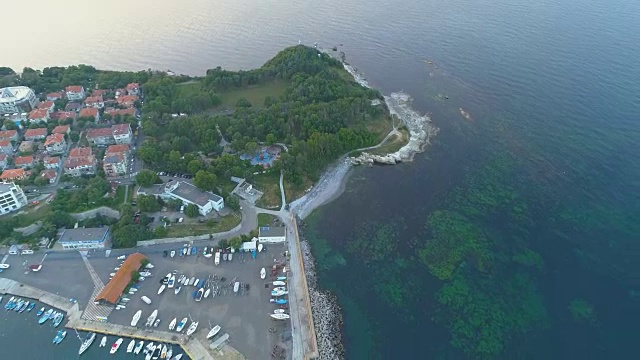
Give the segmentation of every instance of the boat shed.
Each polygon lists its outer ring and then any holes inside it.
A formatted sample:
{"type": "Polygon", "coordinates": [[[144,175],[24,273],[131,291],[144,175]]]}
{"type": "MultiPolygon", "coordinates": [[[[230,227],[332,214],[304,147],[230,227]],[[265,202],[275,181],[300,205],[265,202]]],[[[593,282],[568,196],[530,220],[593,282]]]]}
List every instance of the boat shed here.
{"type": "Polygon", "coordinates": [[[243,242],[240,248],[240,251],[245,252],[249,252],[258,250],[257,249],[257,240],[258,239],[254,238],[252,240],[247,242],[243,242]]]}
{"type": "Polygon", "coordinates": [[[260,243],[278,243],[286,241],[286,227],[278,226],[273,226],[269,227],[259,227],[259,235],[258,239],[260,243]]]}
{"type": "Polygon", "coordinates": [[[102,304],[108,304],[115,305],[131,281],[133,273],[137,271],[141,268],[143,263],[147,258],[142,253],[135,253],[128,256],[113,277],[95,299],[95,302],[102,304]]]}

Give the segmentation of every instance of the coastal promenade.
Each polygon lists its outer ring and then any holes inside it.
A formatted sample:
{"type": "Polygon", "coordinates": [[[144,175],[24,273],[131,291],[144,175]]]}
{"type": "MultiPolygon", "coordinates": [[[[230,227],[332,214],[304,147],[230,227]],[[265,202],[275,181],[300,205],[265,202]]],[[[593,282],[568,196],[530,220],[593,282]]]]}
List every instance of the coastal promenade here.
{"type": "Polygon", "coordinates": [[[0,278],[0,294],[6,295],[7,294],[25,298],[33,299],[52,307],[65,311],[67,314],[68,319],[79,319],[82,313],[77,303],[72,302],[68,299],[42,290],[7,278],[0,278]]]}

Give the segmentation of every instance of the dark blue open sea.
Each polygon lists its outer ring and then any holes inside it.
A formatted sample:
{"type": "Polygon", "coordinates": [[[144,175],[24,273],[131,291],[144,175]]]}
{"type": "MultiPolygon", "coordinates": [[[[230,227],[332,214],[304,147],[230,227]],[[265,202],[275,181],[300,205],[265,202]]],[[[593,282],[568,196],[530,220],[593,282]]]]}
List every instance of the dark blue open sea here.
{"type": "MultiPolygon", "coordinates": [[[[390,167],[361,168],[352,173],[345,194],[313,215],[309,221],[321,284],[335,292],[345,313],[344,342],[348,359],[444,359],[485,358],[526,359],[637,359],[640,311],[640,196],[640,3],[636,0],[568,0],[388,1],[328,0],[321,2],[230,0],[209,1],[115,0],[103,2],[35,0],[2,4],[3,25],[17,40],[4,42],[0,65],[16,68],[85,63],[101,68],[135,70],[153,68],[197,75],[217,65],[233,70],[257,67],[288,45],[317,42],[326,48],[338,45],[358,71],[385,94],[402,90],[414,97],[413,108],[430,115],[441,132],[413,163],[390,167]],[[419,251],[432,241],[434,224],[439,218],[444,241],[440,259],[419,251]],[[434,260],[457,264],[452,276],[435,277],[434,260]],[[463,260],[456,261],[458,253],[446,251],[464,243],[463,260]],[[378,241],[372,249],[358,238],[378,241]],[[471,116],[461,117],[461,108],[471,116]]],[[[80,342],[71,336],[58,347],[51,345],[54,329],[38,326],[33,315],[1,314],[0,337],[1,358],[39,359],[75,359],[80,342]]],[[[109,355],[94,345],[85,358],[98,359],[109,355]]]]}

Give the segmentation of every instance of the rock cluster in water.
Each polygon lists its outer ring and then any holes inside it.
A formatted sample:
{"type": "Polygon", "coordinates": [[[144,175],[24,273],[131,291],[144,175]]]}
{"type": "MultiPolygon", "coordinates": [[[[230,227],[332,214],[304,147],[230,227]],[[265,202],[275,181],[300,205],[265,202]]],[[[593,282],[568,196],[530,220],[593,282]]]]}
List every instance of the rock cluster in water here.
{"type": "Polygon", "coordinates": [[[315,264],[307,241],[302,231],[304,224],[298,219],[300,242],[309,293],[312,313],[316,335],[318,350],[318,359],[325,360],[335,360],[344,359],[344,349],[341,337],[341,329],[343,321],[341,312],[335,296],[327,291],[322,291],[318,288],[315,270],[315,264]]]}

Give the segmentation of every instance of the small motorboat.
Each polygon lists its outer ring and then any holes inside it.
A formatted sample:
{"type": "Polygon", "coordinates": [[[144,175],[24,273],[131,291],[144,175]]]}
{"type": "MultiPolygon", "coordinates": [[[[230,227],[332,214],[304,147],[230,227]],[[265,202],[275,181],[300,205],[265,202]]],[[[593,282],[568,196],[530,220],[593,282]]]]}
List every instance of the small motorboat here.
{"type": "Polygon", "coordinates": [[[287,277],[285,276],[281,276],[276,278],[278,279],[276,280],[283,281],[287,280],[287,277]]]}
{"type": "Polygon", "coordinates": [[[45,311],[45,307],[42,307],[36,314],[36,316],[41,316],[45,311]]]}
{"type": "MultiPolygon", "coordinates": [[[[31,312],[34,308],[36,305],[36,303],[34,302],[32,303],[28,306],[26,311],[29,312],[31,312]]],[[[1,298],[0,296],[0,300],[1,302],[1,298]]]]}
{"type": "Polygon", "coordinates": [[[151,360],[154,353],[158,346],[157,346],[152,343],[151,343],[147,346],[145,360],[151,360]]]}
{"type": "Polygon", "coordinates": [[[113,354],[117,352],[123,341],[123,338],[119,338],[112,346],[110,350],[110,354],[113,354]]]}
{"type": "Polygon", "coordinates": [[[207,335],[206,338],[209,339],[213,338],[214,336],[218,334],[218,333],[221,329],[222,328],[218,325],[217,325],[213,327],[207,335]]]}
{"type": "Polygon", "coordinates": [[[64,318],[64,314],[60,313],[58,313],[54,319],[53,322],[54,327],[58,327],[60,325],[64,318]]]}
{"type": "Polygon", "coordinates": [[[262,268],[260,272],[260,277],[261,279],[265,279],[266,277],[266,269],[264,268],[262,268]]]}
{"type": "Polygon", "coordinates": [[[8,264],[3,263],[1,264],[0,265],[0,269],[7,269],[11,266],[8,264]]]}
{"type": "Polygon", "coordinates": [[[94,341],[96,337],[96,333],[88,333],[79,350],[78,354],[80,355],[86,351],[91,345],[94,341]]]}
{"type": "Polygon", "coordinates": [[[176,328],[177,333],[178,332],[181,332],[185,326],[188,320],[189,319],[185,317],[179,322],[176,328]]]}
{"type": "Polygon", "coordinates": [[[258,247],[258,252],[261,252],[263,249],[263,244],[258,244],[258,245],[257,249],[258,247]]]}
{"type": "Polygon", "coordinates": [[[31,304],[29,301],[25,301],[27,302],[24,302],[21,306],[18,311],[19,313],[23,313],[31,304]]]}
{"type": "Polygon", "coordinates": [[[166,353],[166,357],[164,358],[168,359],[171,359],[172,353],[173,355],[173,350],[171,344],[168,348],[167,352],[166,353]]]}
{"type": "Polygon", "coordinates": [[[134,354],[137,355],[139,354],[142,349],[144,345],[144,341],[140,340],[142,341],[139,341],[133,351],[134,354]]]}
{"type": "Polygon", "coordinates": [[[160,358],[165,359],[167,354],[167,348],[165,344],[163,344],[160,354],[160,358]]]}
{"type": "Polygon", "coordinates": [[[285,313],[285,309],[275,309],[274,312],[274,314],[281,314],[285,313]]]}
{"type": "Polygon", "coordinates": [[[38,322],[40,323],[38,324],[44,324],[52,315],[53,317],[53,309],[49,309],[41,316],[38,322]]]}
{"type": "Polygon", "coordinates": [[[139,321],[141,317],[142,311],[143,310],[138,310],[134,315],[130,324],[131,326],[135,327],[139,321]]]}
{"type": "Polygon", "coordinates": [[[156,319],[153,325],[153,327],[158,327],[161,321],[161,319],[156,319]]]}
{"type": "Polygon", "coordinates": [[[165,290],[166,286],[167,285],[162,284],[164,285],[161,285],[157,293],[159,295],[165,290]]]}
{"type": "Polygon", "coordinates": [[[195,279],[197,278],[193,277],[189,280],[188,285],[190,286],[194,285],[195,281],[197,280],[195,279]]]}
{"type": "Polygon", "coordinates": [[[193,334],[197,329],[199,323],[197,322],[192,322],[186,333],[187,336],[189,336],[193,334]]]}
{"type": "Polygon", "coordinates": [[[270,302],[278,304],[286,304],[287,302],[287,300],[285,299],[280,298],[276,299],[270,299],[270,302]]]}
{"type": "Polygon", "coordinates": [[[283,313],[274,313],[269,315],[274,319],[279,320],[285,320],[290,318],[291,317],[287,314],[283,313]]]}
{"type": "Polygon", "coordinates": [[[282,290],[273,290],[272,292],[271,290],[271,295],[274,296],[280,296],[287,295],[288,293],[288,291],[282,290]]]}
{"type": "Polygon", "coordinates": [[[59,330],[53,340],[53,343],[57,345],[58,344],[60,344],[65,337],[67,333],[67,332],[63,330],[59,330]]]}
{"type": "Polygon", "coordinates": [[[226,261],[227,261],[228,255],[227,253],[223,253],[223,259],[221,260],[226,261]]]}
{"type": "Polygon", "coordinates": [[[151,300],[146,296],[142,296],[141,299],[141,300],[147,304],[151,304],[151,300]]]}
{"type": "Polygon", "coordinates": [[[181,286],[178,286],[178,287],[174,289],[174,293],[175,295],[179,294],[180,290],[181,290],[181,286]]]}
{"type": "Polygon", "coordinates": [[[286,286],[286,283],[283,281],[274,281],[273,284],[275,286],[286,286]]]}
{"type": "Polygon", "coordinates": [[[174,330],[175,327],[177,322],[177,318],[174,318],[169,325],[169,330],[174,330]]]}
{"type": "Polygon", "coordinates": [[[158,314],[158,310],[157,309],[152,312],[152,313],[148,318],[146,324],[145,322],[145,326],[150,327],[152,326],[155,321],[158,314]]]}
{"type": "Polygon", "coordinates": [[[204,293],[204,298],[208,298],[211,292],[210,288],[209,290],[208,288],[204,293]]]}
{"type": "Polygon", "coordinates": [[[132,339],[127,347],[126,352],[129,353],[133,352],[134,348],[136,343],[135,340],[132,339]]]}
{"type": "Polygon", "coordinates": [[[172,274],[170,274],[167,284],[168,289],[169,288],[173,288],[175,284],[175,276],[172,274]]]}
{"type": "Polygon", "coordinates": [[[181,353],[177,355],[171,360],[180,360],[182,359],[183,355],[182,353],[181,353]]]}
{"type": "Polygon", "coordinates": [[[174,258],[176,253],[175,250],[172,250],[170,253],[170,257],[173,258],[174,258]]]}
{"type": "Polygon", "coordinates": [[[107,336],[103,336],[102,340],[101,338],[101,342],[99,346],[100,347],[105,347],[107,342],[107,336]]]}
{"type": "Polygon", "coordinates": [[[196,293],[195,301],[200,302],[202,300],[204,292],[203,288],[201,288],[197,290],[197,295],[196,293]]]}
{"type": "Polygon", "coordinates": [[[234,284],[233,291],[235,293],[237,293],[238,292],[240,283],[239,282],[235,282],[234,284]]]}

